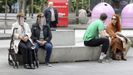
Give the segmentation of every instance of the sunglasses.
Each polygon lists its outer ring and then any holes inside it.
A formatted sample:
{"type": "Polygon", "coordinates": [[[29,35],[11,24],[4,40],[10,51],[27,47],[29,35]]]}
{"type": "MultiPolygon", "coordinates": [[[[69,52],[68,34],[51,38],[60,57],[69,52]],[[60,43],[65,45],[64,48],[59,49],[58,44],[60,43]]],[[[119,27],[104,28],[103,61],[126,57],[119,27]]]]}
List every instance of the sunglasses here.
{"type": "Polygon", "coordinates": [[[116,18],[112,18],[112,20],[118,20],[116,18]]]}
{"type": "Polygon", "coordinates": [[[36,16],[39,17],[45,17],[43,16],[36,16]]]}

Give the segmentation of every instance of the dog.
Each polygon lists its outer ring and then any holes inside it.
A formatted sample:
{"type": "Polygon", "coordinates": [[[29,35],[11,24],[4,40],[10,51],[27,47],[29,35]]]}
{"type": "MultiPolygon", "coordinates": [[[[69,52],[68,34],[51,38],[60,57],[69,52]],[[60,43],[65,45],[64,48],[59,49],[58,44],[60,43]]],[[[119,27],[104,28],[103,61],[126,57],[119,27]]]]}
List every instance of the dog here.
{"type": "Polygon", "coordinates": [[[124,58],[124,55],[123,51],[119,50],[117,50],[114,54],[113,52],[112,59],[115,60],[125,60],[126,62],[126,58],[124,58]]]}
{"type": "Polygon", "coordinates": [[[122,44],[121,48],[116,47],[116,49],[115,47],[113,51],[112,49],[112,59],[117,60],[122,60],[126,61],[127,60],[126,57],[128,51],[131,46],[132,43],[130,39],[124,36],[119,36],[122,38],[118,38],[117,41],[115,39],[115,42],[121,41],[119,44],[122,43],[122,44]]]}

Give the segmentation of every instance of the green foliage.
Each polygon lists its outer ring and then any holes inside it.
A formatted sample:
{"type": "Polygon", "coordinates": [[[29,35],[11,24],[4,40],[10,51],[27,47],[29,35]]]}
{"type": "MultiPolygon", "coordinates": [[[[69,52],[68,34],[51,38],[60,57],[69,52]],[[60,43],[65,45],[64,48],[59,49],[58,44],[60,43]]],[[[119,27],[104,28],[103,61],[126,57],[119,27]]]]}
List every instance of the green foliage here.
{"type": "Polygon", "coordinates": [[[44,7],[44,5],[48,4],[47,3],[47,0],[34,0],[34,11],[35,13],[42,12],[44,7]]]}
{"type": "Polygon", "coordinates": [[[87,9],[89,7],[89,0],[77,0],[77,4],[76,4],[76,0],[71,0],[72,4],[70,9],[72,10],[72,12],[75,12],[76,11],[76,8],[80,9],[83,8],[83,9],[87,9]],[[78,4],[78,5],[77,5],[78,4]]]}
{"type": "MultiPolygon", "coordinates": [[[[43,10],[43,6],[46,5],[47,1],[48,0],[32,0],[34,1],[33,6],[34,12],[39,12],[43,10]]],[[[0,11],[1,9],[0,13],[4,13],[5,11],[5,7],[4,9],[5,5],[5,2],[6,0],[0,0],[0,11]]],[[[9,10],[10,11],[11,10],[11,6],[18,1],[16,0],[7,0],[7,6],[8,4],[9,10]]],[[[26,2],[26,10],[28,6],[29,10],[31,10],[31,0],[25,0],[26,2]]]]}
{"type": "MultiPolygon", "coordinates": [[[[76,4],[76,0],[69,0],[71,2],[71,4],[69,9],[73,12],[75,12],[76,11],[76,8],[81,9],[81,8],[87,9],[89,5],[89,0],[77,0],[77,4],[76,4]],[[78,5],[77,5],[78,4],[78,5]]],[[[40,12],[40,11],[43,11],[43,7],[46,6],[47,3],[47,0],[33,0],[34,1],[34,5],[33,6],[34,7],[34,12],[40,12]]],[[[5,2],[6,0],[0,0],[0,9],[1,11],[0,12],[5,12],[5,9],[4,10],[5,2]]],[[[7,0],[7,4],[8,4],[9,8],[11,10],[10,6],[11,7],[11,5],[12,5],[17,2],[17,0],[7,0]]],[[[26,8],[29,7],[29,11],[31,6],[31,0],[25,0],[26,1],[26,8]]]]}
{"type": "MultiPolygon", "coordinates": [[[[1,9],[0,13],[4,13],[5,12],[5,8],[6,0],[0,0],[0,11],[1,9]]],[[[12,5],[18,1],[16,0],[7,0],[7,4],[9,8],[9,13],[11,10],[11,5],[12,5]]]]}
{"type": "Polygon", "coordinates": [[[0,0],[0,9],[1,11],[0,12],[3,13],[5,12],[4,5],[3,7],[4,3],[3,0],[0,0]]]}

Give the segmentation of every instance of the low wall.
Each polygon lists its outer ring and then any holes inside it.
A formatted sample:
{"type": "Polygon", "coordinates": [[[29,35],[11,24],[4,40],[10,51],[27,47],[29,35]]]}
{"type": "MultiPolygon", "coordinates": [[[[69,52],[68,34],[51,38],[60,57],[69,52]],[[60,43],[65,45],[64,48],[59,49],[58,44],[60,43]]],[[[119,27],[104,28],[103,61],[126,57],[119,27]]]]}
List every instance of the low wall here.
{"type": "MultiPolygon", "coordinates": [[[[96,47],[92,47],[78,46],[56,46],[55,48],[54,46],[51,57],[50,62],[70,62],[79,61],[92,60],[90,61],[98,60],[99,56],[100,56],[101,48],[100,46],[96,47]]],[[[43,49],[39,49],[38,52],[38,58],[40,62],[40,63],[44,63],[45,61],[45,52],[47,52],[43,49]]]]}

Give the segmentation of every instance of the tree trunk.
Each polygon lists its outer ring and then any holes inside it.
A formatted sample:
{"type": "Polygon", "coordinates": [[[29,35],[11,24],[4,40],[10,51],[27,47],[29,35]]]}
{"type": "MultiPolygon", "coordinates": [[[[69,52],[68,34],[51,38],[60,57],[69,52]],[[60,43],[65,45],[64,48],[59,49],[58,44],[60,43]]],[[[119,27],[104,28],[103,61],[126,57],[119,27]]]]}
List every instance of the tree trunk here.
{"type": "Polygon", "coordinates": [[[76,23],[78,24],[79,23],[78,14],[79,14],[78,12],[79,8],[78,10],[79,6],[78,8],[79,4],[79,0],[76,0],[76,23]]]}
{"type": "Polygon", "coordinates": [[[12,11],[11,5],[9,4],[8,3],[9,9],[9,13],[13,12],[12,11]]]}
{"type": "Polygon", "coordinates": [[[19,0],[19,12],[23,12],[24,14],[25,10],[25,0],[19,0]]]}
{"type": "Polygon", "coordinates": [[[69,8],[69,12],[72,12],[72,8],[71,10],[72,4],[72,0],[68,0],[69,8]]]}

